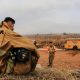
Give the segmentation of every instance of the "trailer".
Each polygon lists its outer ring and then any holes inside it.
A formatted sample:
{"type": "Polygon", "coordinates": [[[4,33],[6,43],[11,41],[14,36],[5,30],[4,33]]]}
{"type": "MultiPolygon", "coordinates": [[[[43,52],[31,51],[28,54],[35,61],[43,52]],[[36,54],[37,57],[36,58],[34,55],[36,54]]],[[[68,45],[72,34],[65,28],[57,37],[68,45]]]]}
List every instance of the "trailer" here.
{"type": "Polygon", "coordinates": [[[70,49],[75,50],[76,50],[80,49],[80,38],[67,38],[66,41],[65,45],[64,43],[64,48],[68,50],[70,49]]]}

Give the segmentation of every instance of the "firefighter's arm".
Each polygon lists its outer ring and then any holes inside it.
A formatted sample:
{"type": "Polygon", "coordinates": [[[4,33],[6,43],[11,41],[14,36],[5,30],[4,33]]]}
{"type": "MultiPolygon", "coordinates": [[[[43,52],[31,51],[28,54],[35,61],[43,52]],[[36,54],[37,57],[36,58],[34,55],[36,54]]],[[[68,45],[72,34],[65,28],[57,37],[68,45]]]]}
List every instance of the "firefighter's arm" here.
{"type": "Polygon", "coordinates": [[[55,46],[54,47],[54,52],[58,51],[57,50],[55,46]]]}
{"type": "Polygon", "coordinates": [[[1,28],[0,30],[0,34],[3,34],[4,32],[1,28]]]}
{"type": "Polygon", "coordinates": [[[49,50],[50,50],[48,46],[47,49],[49,54],[49,50]]]}

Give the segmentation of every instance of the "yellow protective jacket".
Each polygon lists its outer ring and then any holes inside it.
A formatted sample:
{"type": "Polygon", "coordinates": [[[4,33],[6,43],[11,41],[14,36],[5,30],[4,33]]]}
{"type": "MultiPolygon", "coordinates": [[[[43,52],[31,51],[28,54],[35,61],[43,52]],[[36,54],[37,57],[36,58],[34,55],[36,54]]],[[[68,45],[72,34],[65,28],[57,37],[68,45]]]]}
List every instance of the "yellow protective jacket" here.
{"type": "MultiPolygon", "coordinates": [[[[7,24],[6,22],[3,22],[2,28],[0,30],[0,49],[6,52],[11,48],[25,48],[31,50],[36,50],[35,46],[34,45],[31,40],[27,38],[22,36],[15,32],[11,30],[10,29],[7,24]]],[[[37,53],[37,55],[38,55],[38,54],[37,53]]]]}
{"type": "Polygon", "coordinates": [[[29,39],[20,35],[17,33],[11,30],[10,29],[6,22],[3,22],[3,24],[1,28],[0,29],[0,70],[1,72],[5,72],[6,68],[5,62],[6,64],[5,60],[6,62],[5,57],[7,56],[4,56],[8,54],[6,53],[12,48],[23,48],[33,51],[35,51],[36,55],[36,57],[40,58],[39,57],[39,54],[38,54],[34,45],[32,41],[29,39]]]}

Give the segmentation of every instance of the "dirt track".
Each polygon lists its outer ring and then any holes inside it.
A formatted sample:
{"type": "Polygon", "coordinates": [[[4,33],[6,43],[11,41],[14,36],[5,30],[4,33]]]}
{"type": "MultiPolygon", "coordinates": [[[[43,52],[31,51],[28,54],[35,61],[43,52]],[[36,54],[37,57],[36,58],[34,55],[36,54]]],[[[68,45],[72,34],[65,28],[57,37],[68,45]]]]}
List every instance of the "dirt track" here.
{"type": "MultiPolygon", "coordinates": [[[[55,53],[55,57],[53,66],[54,68],[65,69],[80,69],[80,51],[58,51],[55,53]]],[[[40,54],[40,58],[38,63],[42,65],[43,66],[47,66],[48,64],[48,54],[47,50],[38,50],[39,54],[40,54]]]]}

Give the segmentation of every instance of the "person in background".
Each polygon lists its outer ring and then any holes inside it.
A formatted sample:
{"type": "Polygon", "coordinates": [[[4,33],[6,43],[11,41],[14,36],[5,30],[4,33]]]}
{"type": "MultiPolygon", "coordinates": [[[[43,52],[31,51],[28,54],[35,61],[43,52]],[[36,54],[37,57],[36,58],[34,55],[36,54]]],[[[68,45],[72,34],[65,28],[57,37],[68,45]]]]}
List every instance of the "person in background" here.
{"type": "Polygon", "coordinates": [[[52,67],[53,66],[53,62],[55,55],[56,50],[52,42],[49,42],[48,53],[49,51],[49,63],[48,67],[52,67]]]}

